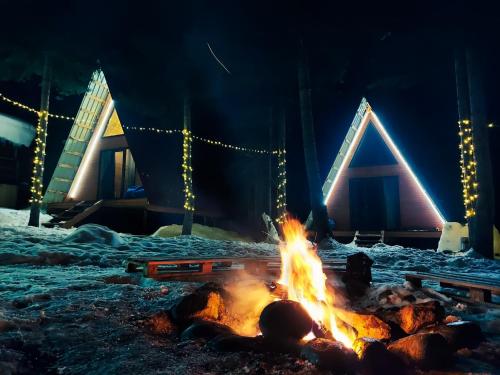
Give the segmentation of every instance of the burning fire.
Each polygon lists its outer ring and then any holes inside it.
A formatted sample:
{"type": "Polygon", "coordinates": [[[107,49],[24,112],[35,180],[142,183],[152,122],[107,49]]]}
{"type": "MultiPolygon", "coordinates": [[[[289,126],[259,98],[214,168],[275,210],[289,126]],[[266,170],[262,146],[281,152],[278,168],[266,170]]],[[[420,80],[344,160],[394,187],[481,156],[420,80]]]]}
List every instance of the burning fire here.
{"type": "MultiPolygon", "coordinates": [[[[355,334],[344,327],[337,321],[334,311],[335,296],[327,288],[326,282],[327,278],[323,271],[322,263],[311,243],[307,239],[305,230],[299,220],[288,218],[282,226],[285,241],[280,244],[281,262],[281,274],[279,283],[287,288],[288,299],[298,302],[304,307],[314,321],[328,329],[336,340],[342,343],[347,347],[352,348],[355,338],[355,334]]],[[[308,339],[314,337],[312,333],[305,337],[308,339]]]]}

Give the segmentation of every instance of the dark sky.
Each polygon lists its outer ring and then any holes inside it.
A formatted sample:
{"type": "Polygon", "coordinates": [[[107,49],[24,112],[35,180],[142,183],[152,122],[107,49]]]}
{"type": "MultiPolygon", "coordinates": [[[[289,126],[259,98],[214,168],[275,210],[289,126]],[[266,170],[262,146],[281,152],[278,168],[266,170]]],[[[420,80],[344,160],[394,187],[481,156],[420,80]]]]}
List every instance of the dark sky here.
{"type": "MultiPolygon", "coordinates": [[[[314,117],[321,177],[326,176],[362,97],[367,98],[406,158],[448,220],[461,220],[463,213],[459,175],[456,96],[454,82],[453,49],[464,40],[479,41],[484,58],[489,120],[500,123],[500,110],[497,104],[500,62],[497,27],[499,18],[492,2],[437,1],[404,1],[383,8],[379,3],[347,2],[340,6],[331,1],[184,1],[180,2],[160,1],[55,1],[47,2],[19,0],[1,2],[0,59],[20,55],[17,70],[3,71],[0,91],[12,94],[35,106],[38,102],[38,77],[14,83],[36,71],[41,49],[51,49],[56,57],[60,84],[52,99],[52,112],[75,114],[79,96],[62,96],[65,92],[81,90],[98,60],[122,109],[122,122],[179,129],[182,118],[182,92],[187,84],[194,93],[193,128],[195,133],[245,145],[267,145],[271,110],[285,102],[287,118],[288,180],[289,210],[304,218],[309,210],[299,121],[296,65],[298,37],[304,38],[310,65],[314,117]],[[210,54],[206,42],[232,73],[227,73],[210,54]],[[28,59],[33,64],[19,68],[28,59]]],[[[235,174],[231,168],[220,167],[229,156],[215,153],[203,155],[203,171],[199,172],[198,188],[214,194],[236,178],[243,180],[250,176],[235,174]]],[[[50,123],[47,174],[52,170],[71,124],[55,121],[50,123]]],[[[498,127],[491,130],[493,144],[498,144],[498,127]]],[[[24,116],[1,104],[0,111],[24,116]]],[[[498,169],[498,153],[492,153],[498,169]]]]}

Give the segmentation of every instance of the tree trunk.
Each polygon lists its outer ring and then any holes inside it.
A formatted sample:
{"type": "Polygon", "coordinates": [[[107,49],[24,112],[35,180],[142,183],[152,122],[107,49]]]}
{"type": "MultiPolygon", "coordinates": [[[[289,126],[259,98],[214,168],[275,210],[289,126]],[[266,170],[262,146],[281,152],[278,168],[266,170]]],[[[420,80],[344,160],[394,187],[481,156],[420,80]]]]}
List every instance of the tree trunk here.
{"type": "Polygon", "coordinates": [[[301,39],[299,48],[298,78],[301,121],[302,128],[305,162],[308,182],[310,203],[312,212],[312,229],[316,231],[316,241],[318,242],[330,235],[328,228],[328,218],[326,208],[323,202],[323,197],[320,179],[319,168],[317,157],[312,109],[310,80],[306,56],[302,40],[301,39]]]}
{"type": "Polygon", "coordinates": [[[47,133],[47,128],[49,116],[49,103],[51,84],[51,75],[49,59],[47,55],[45,55],[41,86],[41,98],[40,111],[38,115],[38,121],[36,131],[35,149],[33,167],[33,171],[31,189],[31,204],[30,215],[28,225],[38,227],[40,223],[40,210],[43,198],[43,181],[45,154],[47,133]]]}
{"type": "Polygon", "coordinates": [[[184,107],[183,142],[183,159],[182,163],[183,171],[184,193],[185,198],[184,205],[184,216],[182,230],[182,235],[191,235],[192,231],[194,206],[194,196],[192,188],[192,163],[191,156],[192,146],[191,123],[191,102],[189,93],[186,93],[184,99],[184,107]]]}
{"type": "Polygon", "coordinates": [[[279,135],[277,159],[278,161],[278,174],[277,197],[277,220],[280,224],[284,221],[286,214],[286,114],[285,109],[283,106],[280,110],[278,122],[278,131],[279,135]]]}
{"type": "Polygon", "coordinates": [[[471,208],[471,204],[465,203],[469,189],[469,183],[466,179],[468,174],[466,169],[469,161],[473,161],[472,155],[468,155],[465,148],[466,144],[464,142],[468,135],[468,132],[464,130],[470,127],[464,124],[471,120],[470,109],[469,92],[467,72],[464,49],[458,47],[455,51],[455,71],[457,98],[457,105],[459,122],[459,126],[461,162],[461,177],[463,188],[463,196],[467,222],[469,230],[469,246],[474,240],[474,215],[469,215],[468,213],[471,208]]]}
{"type": "Polygon", "coordinates": [[[272,152],[274,147],[273,136],[274,119],[273,114],[273,110],[274,109],[270,108],[269,119],[269,141],[268,148],[269,152],[268,159],[267,197],[267,205],[268,213],[269,217],[274,218],[273,211],[274,211],[273,206],[273,186],[274,188],[273,179],[273,156],[272,152]]]}
{"type": "Polygon", "coordinates": [[[491,161],[489,146],[489,137],[486,118],[486,108],[484,94],[484,79],[478,50],[474,48],[469,48],[466,53],[466,57],[469,81],[469,88],[473,141],[475,155],[477,167],[478,196],[476,202],[476,211],[474,227],[469,230],[474,233],[472,237],[473,241],[472,245],[473,249],[486,257],[493,258],[494,253],[493,242],[494,209],[495,205],[494,200],[494,192],[491,161]]]}

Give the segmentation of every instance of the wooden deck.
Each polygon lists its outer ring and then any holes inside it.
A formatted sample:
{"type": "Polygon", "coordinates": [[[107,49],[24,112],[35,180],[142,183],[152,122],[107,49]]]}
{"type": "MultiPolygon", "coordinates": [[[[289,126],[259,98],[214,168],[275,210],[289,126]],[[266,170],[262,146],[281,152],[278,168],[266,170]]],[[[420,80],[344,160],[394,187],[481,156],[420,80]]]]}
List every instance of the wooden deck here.
{"type": "MultiPolygon", "coordinates": [[[[184,208],[171,207],[154,204],[152,204],[145,198],[131,198],[129,199],[111,199],[101,200],[100,207],[117,208],[121,208],[142,209],[152,212],[176,214],[184,214],[184,208]]],[[[48,213],[53,213],[69,209],[77,203],[76,201],[63,201],[65,202],[47,203],[47,209],[48,213]]],[[[216,212],[196,211],[196,215],[214,217],[220,217],[222,214],[216,212]]]]}
{"type": "MultiPolygon", "coordinates": [[[[500,283],[494,280],[487,279],[464,274],[439,273],[430,273],[416,272],[418,273],[406,274],[405,276],[406,280],[410,282],[415,288],[421,288],[423,280],[438,282],[443,287],[461,289],[468,291],[468,296],[467,300],[471,302],[484,303],[492,304],[492,294],[496,295],[500,295],[500,283]]],[[[452,294],[451,297],[459,297],[459,299],[464,299],[452,294]]]]}

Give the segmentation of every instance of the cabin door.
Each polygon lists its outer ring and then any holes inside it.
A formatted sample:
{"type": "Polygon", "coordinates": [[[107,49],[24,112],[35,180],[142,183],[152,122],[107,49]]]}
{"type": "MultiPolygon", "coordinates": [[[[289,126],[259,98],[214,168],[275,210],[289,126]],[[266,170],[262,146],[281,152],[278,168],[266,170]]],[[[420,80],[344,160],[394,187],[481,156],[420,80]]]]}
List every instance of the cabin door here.
{"type": "Polygon", "coordinates": [[[399,225],[399,180],[397,176],[382,176],[384,177],[352,178],[349,181],[350,210],[351,228],[354,230],[386,230],[397,229],[399,225]]]}
{"type": "Polygon", "coordinates": [[[100,160],[99,183],[99,199],[123,199],[128,188],[136,183],[136,172],[135,163],[129,149],[121,149],[117,150],[105,150],[101,151],[100,160]]]}

